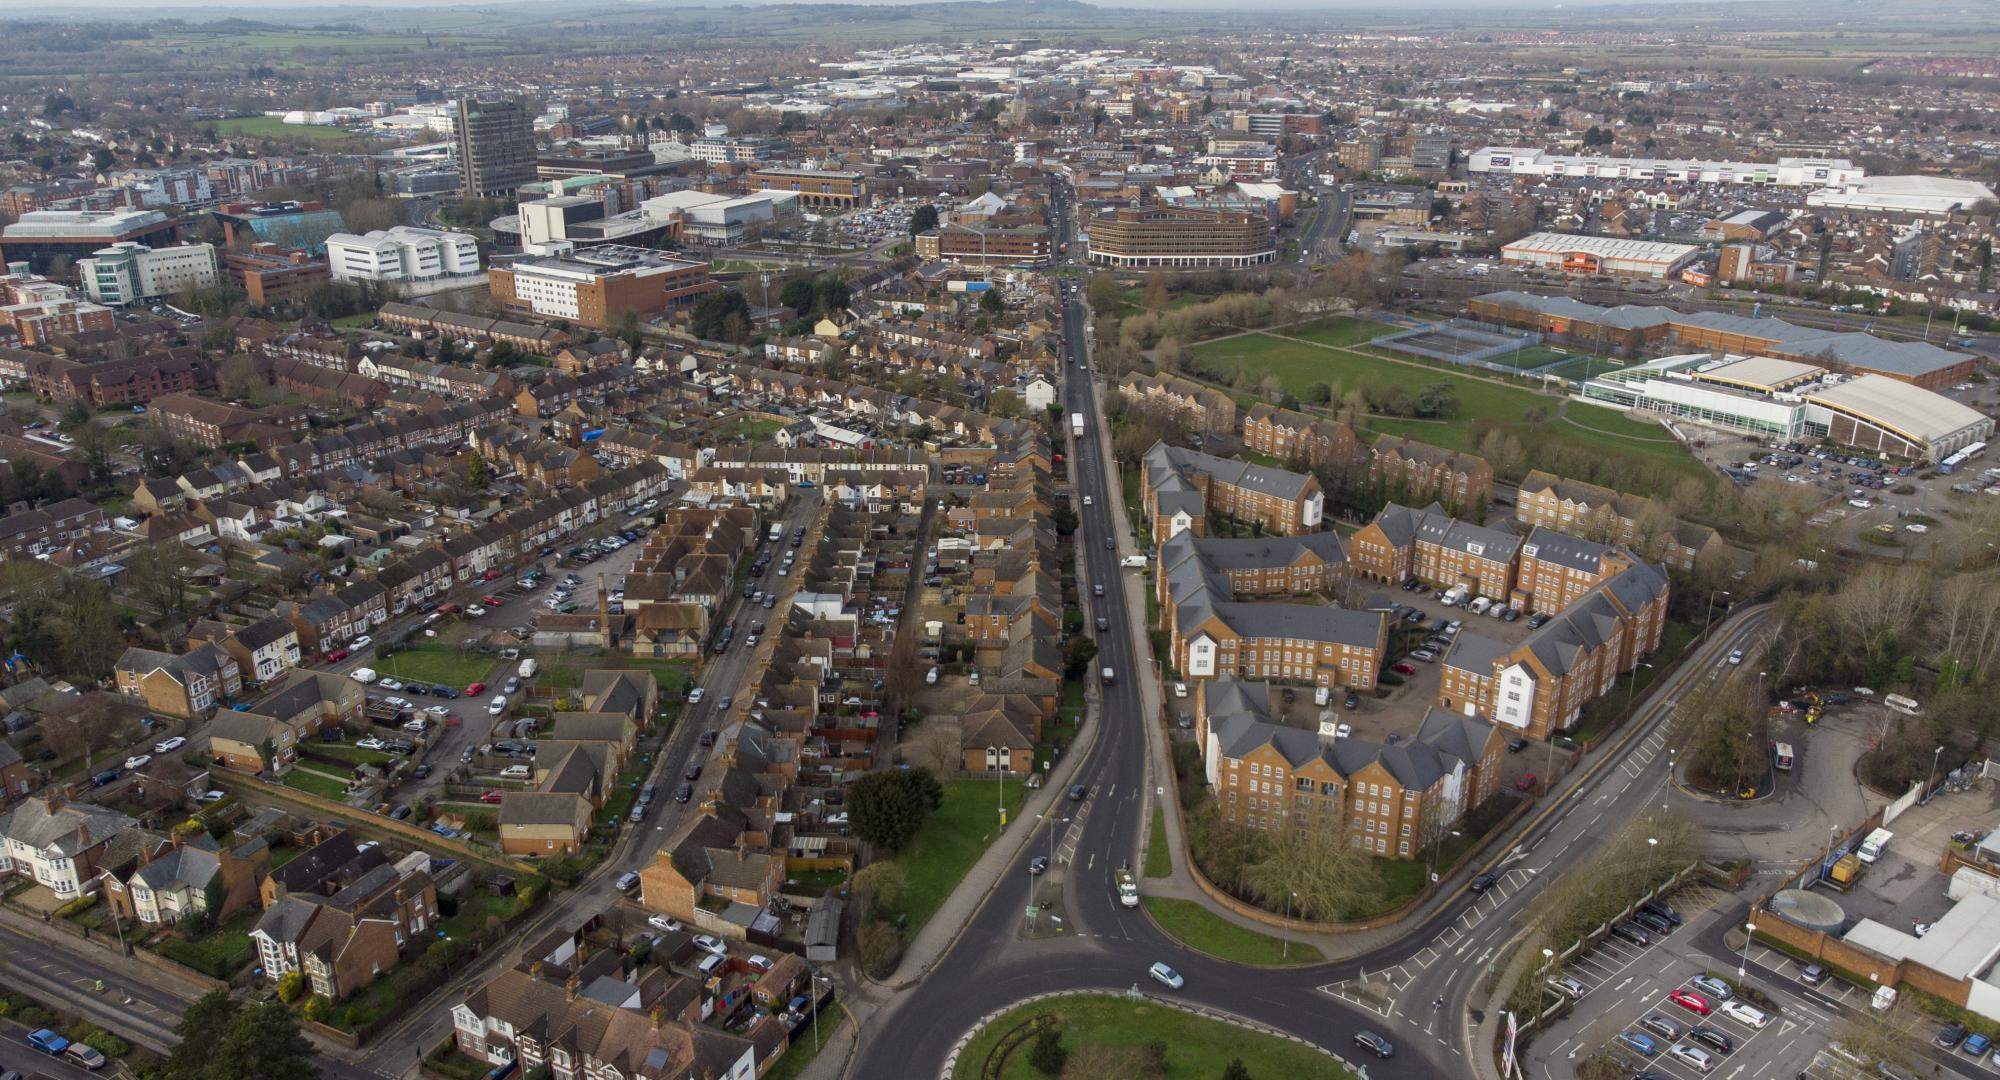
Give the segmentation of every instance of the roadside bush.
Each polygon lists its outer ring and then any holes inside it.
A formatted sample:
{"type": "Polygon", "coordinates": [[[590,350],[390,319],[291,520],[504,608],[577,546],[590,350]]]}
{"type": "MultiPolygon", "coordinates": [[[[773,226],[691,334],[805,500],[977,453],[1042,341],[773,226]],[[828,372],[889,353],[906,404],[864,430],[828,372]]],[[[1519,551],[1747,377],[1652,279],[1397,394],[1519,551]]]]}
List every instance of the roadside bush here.
{"type": "Polygon", "coordinates": [[[890,923],[876,920],[857,930],[856,941],[864,972],[872,978],[884,978],[893,973],[903,953],[904,945],[899,931],[890,923]]]}
{"type": "Polygon", "coordinates": [[[1068,1051],[1062,1044],[1059,1032],[1053,1027],[1045,1027],[1038,1033],[1028,1055],[1029,1064],[1044,1075],[1055,1076],[1061,1073],[1068,1058],[1068,1051]]]}
{"type": "Polygon", "coordinates": [[[128,1042],[117,1036],[99,1029],[81,1040],[86,1044],[111,1058],[122,1058],[131,1053],[132,1047],[128,1042]]]}
{"type": "Polygon", "coordinates": [[[295,1002],[304,991],[304,978],[301,971],[290,971],[281,976],[277,984],[277,994],[281,1002],[288,1004],[295,1002]]]}
{"type": "Polygon", "coordinates": [[[91,893],[69,902],[56,909],[54,913],[56,917],[66,918],[73,918],[95,907],[100,899],[100,895],[96,893],[91,893]]]}
{"type": "Polygon", "coordinates": [[[302,1009],[304,1017],[315,1022],[324,1023],[331,1011],[331,1006],[327,998],[319,995],[312,995],[306,1002],[302,1009]]]}

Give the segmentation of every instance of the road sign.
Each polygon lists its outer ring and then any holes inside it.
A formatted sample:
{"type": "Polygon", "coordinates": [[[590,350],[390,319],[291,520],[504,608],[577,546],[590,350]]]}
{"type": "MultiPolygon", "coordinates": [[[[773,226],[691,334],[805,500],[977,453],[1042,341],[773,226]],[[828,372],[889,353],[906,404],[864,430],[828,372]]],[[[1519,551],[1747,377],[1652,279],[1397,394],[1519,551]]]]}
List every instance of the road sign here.
{"type": "Polygon", "coordinates": [[[1032,904],[1027,906],[1026,911],[1026,918],[1033,919],[1038,916],[1038,906],[1032,904]]]}

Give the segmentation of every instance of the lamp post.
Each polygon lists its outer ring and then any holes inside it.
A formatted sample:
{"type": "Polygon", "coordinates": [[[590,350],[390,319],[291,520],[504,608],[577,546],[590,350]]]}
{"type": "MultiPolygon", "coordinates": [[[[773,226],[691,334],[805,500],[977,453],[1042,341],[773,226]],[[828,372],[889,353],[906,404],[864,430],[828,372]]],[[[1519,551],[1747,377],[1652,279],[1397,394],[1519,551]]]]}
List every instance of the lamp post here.
{"type": "Polygon", "coordinates": [[[1649,846],[1647,879],[1649,890],[1651,886],[1651,877],[1655,870],[1655,863],[1656,849],[1659,842],[1657,838],[1648,837],[1647,842],[1649,846]]]}
{"type": "Polygon", "coordinates": [[[1938,762],[1943,748],[1941,744],[1934,749],[1933,759],[1933,763],[1930,770],[1925,787],[1926,795],[1927,799],[1931,790],[1931,786],[1935,779],[1935,774],[1938,762]]]}
{"type": "Polygon", "coordinates": [[[1745,939],[1739,961],[1737,976],[1740,981],[1746,976],[1747,962],[1747,949],[1751,935],[1756,931],[1756,924],[1747,922],[1744,927],[1745,931],[1745,939]]]}
{"type": "Polygon", "coordinates": [[[1711,595],[1708,603],[1704,621],[1704,634],[1705,634],[1712,620],[1712,615],[1714,600],[1718,593],[1721,595],[1731,595],[1729,590],[1716,588],[1711,590],[1711,595]]]}
{"type": "Polygon", "coordinates": [[[1668,748],[1669,760],[1665,781],[1662,786],[1662,816],[1668,813],[1669,796],[1671,791],[1676,765],[1676,748],[1668,748]]]}
{"type": "Polygon", "coordinates": [[[1637,673],[1640,668],[1653,669],[1653,664],[1642,662],[1635,665],[1628,683],[1628,698],[1626,711],[1629,715],[1635,694],[1636,688],[1637,673]]]}
{"type": "MultiPolygon", "coordinates": [[[[1292,901],[1297,900],[1297,893],[1288,891],[1286,910],[1286,916],[1288,923],[1291,917],[1291,911],[1292,901]]],[[[1281,960],[1288,960],[1288,955],[1289,933],[1281,939],[1281,960]]]]}

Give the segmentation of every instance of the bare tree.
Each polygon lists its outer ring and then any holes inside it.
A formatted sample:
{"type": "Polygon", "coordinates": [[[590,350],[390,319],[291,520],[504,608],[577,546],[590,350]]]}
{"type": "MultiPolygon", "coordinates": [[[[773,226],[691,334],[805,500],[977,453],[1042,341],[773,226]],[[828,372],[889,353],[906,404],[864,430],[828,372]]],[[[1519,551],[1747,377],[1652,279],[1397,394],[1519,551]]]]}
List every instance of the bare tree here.
{"type": "Polygon", "coordinates": [[[84,758],[86,773],[90,768],[95,754],[112,746],[122,725],[123,716],[113,703],[100,694],[90,694],[83,697],[74,711],[67,715],[46,717],[40,724],[44,742],[63,759],[78,755],[84,758]]]}
{"type": "Polygon", "coordinates": [[[926,768],[941,776],[950,776],[960,771],[963,765],[962,746],[962,723],[954,717],[931,716],[922,721],[910,735],[900,740],[898,748],[904,760],[914,766],[926,768]]]}

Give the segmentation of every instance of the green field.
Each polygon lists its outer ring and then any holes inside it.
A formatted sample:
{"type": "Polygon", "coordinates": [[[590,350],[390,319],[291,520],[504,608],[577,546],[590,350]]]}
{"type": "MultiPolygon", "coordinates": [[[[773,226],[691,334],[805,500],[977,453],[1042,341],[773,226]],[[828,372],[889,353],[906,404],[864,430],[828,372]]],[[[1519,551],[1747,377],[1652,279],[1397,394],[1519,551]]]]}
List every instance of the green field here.
{"type": "Polygon", "coordinates": [[[352,144],[367,142],[366,137],[342,128],[329,126],[284,124],[278,117],[255,116],[232,118],[216,121],[214,125],[219,135],[307,143],[330,144],[352,144]]]}
{"type": "Polygon", "coordinates": [[[345,794],[345,782],[326,773],[317,771],[301,765],[296,765],[285,774],[283,781],[286,786],[336,801],[341,800],[345,794]]]}
{"type": "MultiPolygon", "coordinates": [[[[994,1020],[969,1041],[957,1059],[953,1080],[978,1080],[999,1042],[1031,1019],[1046,1014],[1058,1017],[1062,1044],[1072,1055],[1072,1069],[1079,1049],[1092,1045],[1139,1049],[1152,1044],[1165,1045],[1165,1076],[1171,1080],[1216,1080],[1234,1059],[1241,1059],[1249,1075],[1257,1080],[1311,1076],[1320,1080],[1353,1080],[1354,1074],[1312,1048],[1279,1037],[1261,1034],[1221,1021],[1196,1016],[1155,1003],[1129,1001],[1108,994],[1048,999],[1015,1009],[994,1020]]],[[[1030,1042],[1022,1042],[1007,1056],[1001,1080],[1039,1080],[1044,1075],[1028,1064],[1030,1042]]],[[[1144,972],[1134,971],[1133,980],[1145,983],[1144,972]]],[[[1158,991],[1157,983],[1145,988],[1158,991]]],[[[1115,1070],[1130,1066],[1110,1065],[1115,1070]]]]}
{"type": "Polygon", "coordinates": [[[443,684],[460,690],[473,681],[486,681],[495,668],[496,658],[485,654],[430,648],[417,648],[401,651],[377,662],[377,671],[400,680],[413,679],[434,684],[443,684]]]}
{"type": "MultiPolygon", "coordinates": [[[[1328,348],[1260,333],[1195,345],[1190,351],[1194,360],[1216,376],[1226,376],[1242,366],[1254,382],[1266,374],[1277,374],[1287,393],[1301,397],[1316,383],[1337,383],[1342,391],[1399,388],[1413,395],[1427,386],[1441,382],[1452,384],[1459,401],[1458,413],[1448,421],[1371,417],[1366,425],[1379,433],[1403,436],[1455,451],[1476,452],[1477,433],[1469,421],[1486,420],[1524,435],[1540,433],[1594,452],[1627,458],[1650,457],[1693,475],[1703,475],[1703,469],[1658,425],[1629,419],[1615,411],[1571,403],[1569,420],[1548,419],[1540,426],[1529,415],[1553,419],[1562,399],[1494,381],[1463,375],[1445,367],[1394,360],[1350,348],[1328,348]]],[[[1335,325],[1316,332],[1330,341],[1360,332],[1357,327],[1335,325]]]]}
{"type": "Polygon", "coordinates": [[[1168,935],[1197,950],[1234,963],[1265,966],[1317,963],[1325,959],[1319,949],[1309,944],[1293,942],[1242,927],[1219,916],[1197,901],[1155,896],[1141,896],[1147,911],[1168,935]]]}
{"type": "Polygon", "coordinates": [[[1281,332],[1288,336],[1333,346],[1350,346],[1364,344],[1376,338],[1399,332],[1400,328],[1371,320],[1339,316],[1331,316],[1311,323],[1284,328],[1281,332]]]}
{"type": "Polygon", "coordinates": [[[907,918],[906,934],[912,937],[937,910],[999,833],[997,806],[1005,804],[1012,830],[1031,827],[1016,817],[1023,792],[1019,781],[943,779],[943,806],[931,813],[908,847],[898,854],[895,861],[903,868],[907,884],[897,910],[891,914],[907,918]]]}

